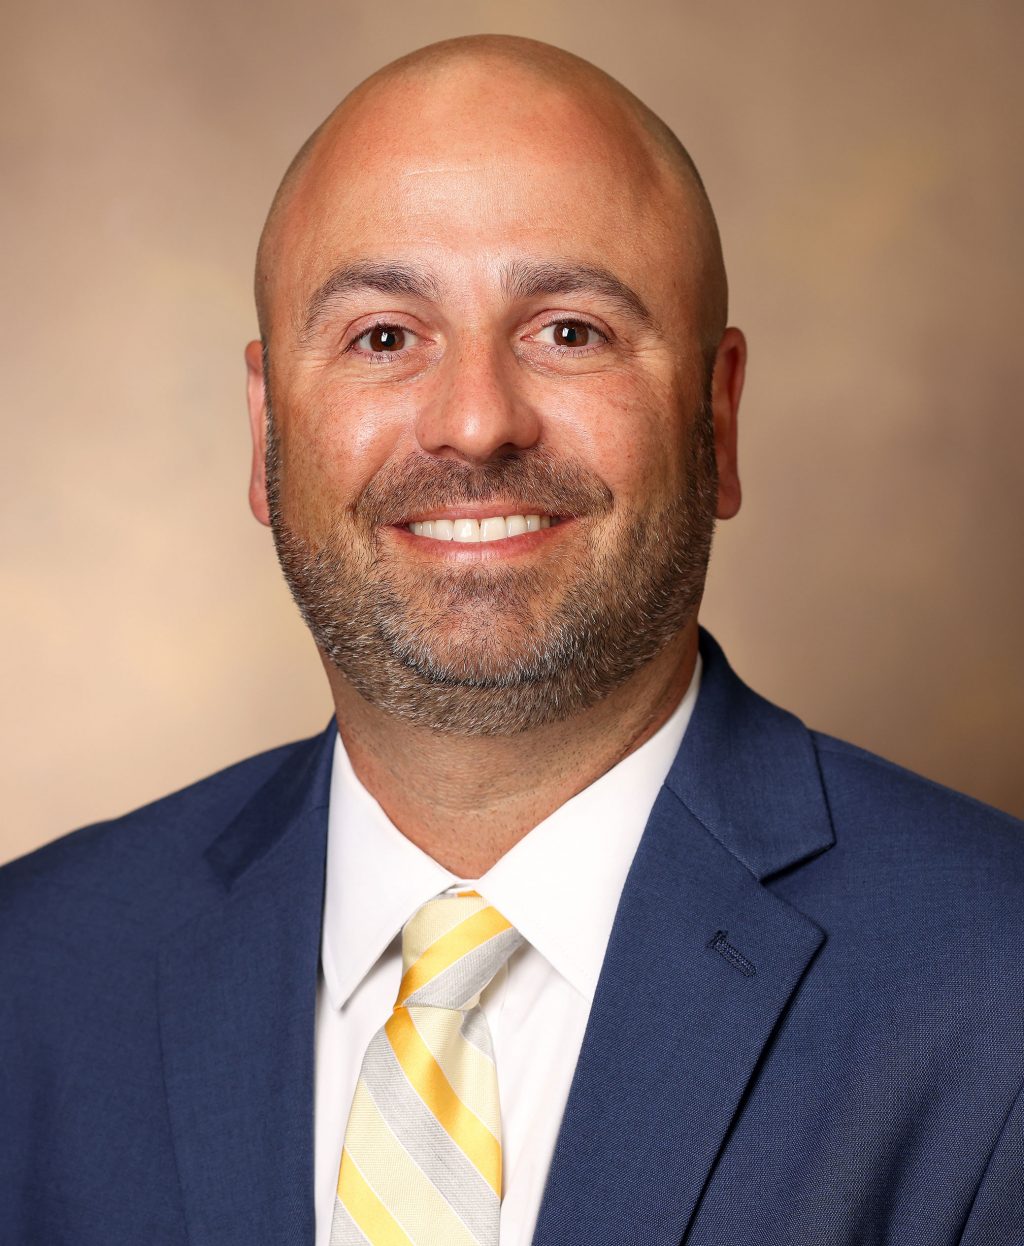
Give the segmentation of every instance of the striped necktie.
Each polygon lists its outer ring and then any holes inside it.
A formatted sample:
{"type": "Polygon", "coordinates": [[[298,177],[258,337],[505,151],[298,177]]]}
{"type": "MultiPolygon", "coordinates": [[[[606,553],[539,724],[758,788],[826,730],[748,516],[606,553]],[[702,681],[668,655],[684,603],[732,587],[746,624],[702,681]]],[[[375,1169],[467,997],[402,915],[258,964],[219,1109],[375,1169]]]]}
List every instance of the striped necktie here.
{"type": "Polygon", "coordinates": [[[507,920],[474,891],[432,899],[417,911],[403,929],[403,976],[393,1014],[372,1039],[365,1054],[348,1121],[340,1168],[329,1246],[497,1246],[502,1185],[498,1089],[490,1032],[478,997],[523,939],[507,920]]]}

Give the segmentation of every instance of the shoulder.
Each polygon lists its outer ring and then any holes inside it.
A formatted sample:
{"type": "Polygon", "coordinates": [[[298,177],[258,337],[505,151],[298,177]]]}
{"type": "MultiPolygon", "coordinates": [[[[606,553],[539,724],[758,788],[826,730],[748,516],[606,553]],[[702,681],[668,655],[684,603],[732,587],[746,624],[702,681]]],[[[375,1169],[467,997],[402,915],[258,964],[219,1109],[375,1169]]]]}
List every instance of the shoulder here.
{"type": "Polygon", "coordinates": [[[864,749],[822,733],[811,732],[829,805],[837,832],[856,823],[867,833],[884,831],[887,839],[894,847],[909,838],[913,841],[924,840],[931,852],[1003,855],[1024,864],[1024,823],[1009,814],[913,772],[864,749]]]}
{"type": "Polygon", "coordinates": [[[114,939],[147,931],[155,934],[178,918],[182,896],[192,888],[209,887],[208,870],[204,868],[203,853],[260,788],[313,742],[306,740],[281,746],[235,763],[199,781],[122,816],[75,830],[0,868],[0,947],[21,944],[30,936],[33,947],[46,938],[67,939],[76,929],[105,930],[114,939]]]}
{"type": "MultiPolygon", "coordinates": [[[[1024,947],[1024,824],[1012,816],[934,782],[858,747],[812,732],[835,840],[833,847],[807,866],[803,884],[825,899],[831,920],[840,921],[850,932],[870,930],[908,946],[929,946],[953,963],[961,953],[975,958],[975,967],[1004,959],[1006,972],[1013,972],[1024,947]]],[[[794,892],[802,887],[799,879],[793,878],[794,892]]]]}

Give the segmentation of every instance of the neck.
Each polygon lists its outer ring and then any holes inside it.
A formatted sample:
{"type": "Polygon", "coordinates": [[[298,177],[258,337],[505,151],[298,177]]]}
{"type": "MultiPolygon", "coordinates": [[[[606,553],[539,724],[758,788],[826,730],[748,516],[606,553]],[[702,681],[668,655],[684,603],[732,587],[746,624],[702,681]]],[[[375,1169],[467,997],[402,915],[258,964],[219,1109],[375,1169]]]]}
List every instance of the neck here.
{"type": "Polygon", "coordinates": [[[684,696],[693,674],[697,653],[697,628],[695,620],[641,670],[601,702],[569,720],[546,725],[515,736],[458,736],[409,724],[370,705],[327,663],[339,728],[355,774],[403,834],[452,873],[465,879],[477,879],[544,818],[644,743],[665,723],[684,696]]]}

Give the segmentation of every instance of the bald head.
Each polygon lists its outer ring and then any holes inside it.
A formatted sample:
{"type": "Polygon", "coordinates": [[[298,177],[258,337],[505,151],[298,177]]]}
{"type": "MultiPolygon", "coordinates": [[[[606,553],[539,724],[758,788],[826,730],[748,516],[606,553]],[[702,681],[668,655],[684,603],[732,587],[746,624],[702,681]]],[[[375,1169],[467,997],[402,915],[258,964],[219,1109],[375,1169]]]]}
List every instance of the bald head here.
{"type": "Polygon", "coordinates": [[[295,262],[294,235],[316,233],[318,215],[335,189],[358,176],[364,154],[351,136],[363,134],[365,144],[387,130],[389,117],[412,118],[424,125],[422,151],[425,163],[436,162],[438,152],[464,150],[467,142],[492,149],[500,159],[503,147],[520,158],[536,149],[538,161],[550,160],[552,131],[569,126],[573,151],[622,174],[624,204],[631,198],[653,207],[679,237],[678,258],[696,298],[702,351],[712,355],[725,327],[727,310],[726,278],[718,232],[711,206],[692,159],[669,127],[620,83],[588,62],[551,45],[517,37],[487,35],[448,40],[422,48],[382,68],[352,91],[305,142],[286,172],[274,198],[260,239],[255,274],[255,296],[261,336],[268,343],[278,308],[284,269],[295,262]]]}

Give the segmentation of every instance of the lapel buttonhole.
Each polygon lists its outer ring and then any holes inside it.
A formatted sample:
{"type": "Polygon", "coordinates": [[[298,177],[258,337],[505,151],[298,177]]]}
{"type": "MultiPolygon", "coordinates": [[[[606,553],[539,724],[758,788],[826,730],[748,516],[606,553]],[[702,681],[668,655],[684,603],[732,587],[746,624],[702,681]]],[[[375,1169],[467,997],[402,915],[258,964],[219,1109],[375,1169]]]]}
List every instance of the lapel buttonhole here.
{"type": "Polygon", "coordinates": [[[753,977],[756,973],[756,968],[753,963],[728,941],[727,936],[728,932],[719,930],[712,937],[705,946],[719,954],[731,965],[746,977],[753,977]]]}

